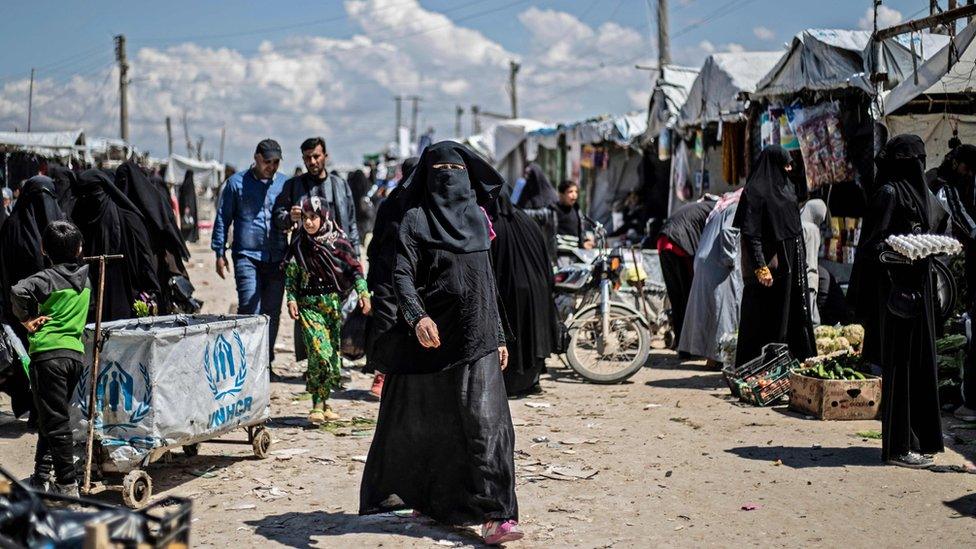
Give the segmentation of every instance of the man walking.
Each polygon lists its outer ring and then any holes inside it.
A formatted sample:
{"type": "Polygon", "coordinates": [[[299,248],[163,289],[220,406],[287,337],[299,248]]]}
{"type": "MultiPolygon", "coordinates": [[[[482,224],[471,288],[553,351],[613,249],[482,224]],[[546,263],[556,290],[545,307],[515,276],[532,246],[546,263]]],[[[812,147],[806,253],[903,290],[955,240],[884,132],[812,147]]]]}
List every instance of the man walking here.
{"type": "Polygon", "coordinates": [[[238,314],[263,314],[269,316],[269,352],[272,363],[279,323],[285,284],[285,275],[281,266],[287,247],[285,232],[277,227],[273,220],[272,206],[281,193],[286,177],[277,171],[282,157],[279,143],[271,139],[265,139],[258,144],[254,156],[254,164],[250,169],[233,174],[226,181],[220,195],[213,231],[211,247],[216,254],[215,268],[218,275],[223,279],[228,268],[226,256],[227,233],[232,224],[234,228],[234,241],[231,247],[236,288],[238,293],[238,314]]]}
{"type": "Polygon", "coordinates": [[[356,205],[349,185],[339,176],[329,174],[326,168],[328,157],[325,140],[319,136],[305,140],[301,145],[301,152],[307,172],[296,176],[286,181],[274,205],[274,217],[278,230],[285,231],[293,229],[301,220],[301,203],[304,196],[315,195],[325,199],[330,213],[346,234],[347,239],[353,246],[354,251],[359,255],[360,237],[356,221],[356,205]]]}

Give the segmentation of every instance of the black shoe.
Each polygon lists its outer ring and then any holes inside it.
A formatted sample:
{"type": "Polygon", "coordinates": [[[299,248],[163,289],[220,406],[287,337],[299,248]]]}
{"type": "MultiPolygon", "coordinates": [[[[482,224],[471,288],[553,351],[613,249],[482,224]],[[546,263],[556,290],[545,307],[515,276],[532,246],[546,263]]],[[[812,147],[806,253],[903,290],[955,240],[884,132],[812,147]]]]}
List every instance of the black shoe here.
{"type": "Polygon", "coordinates": [[[284,377],[276,373],[272,370],[269,369],[270,375],[270,381],[273,382],[282,382],[286,379],[284,377]]]}
{"type": "Polygon", "coordinates": [[[933,466],[934,462],[932,459],[915,452],[908,452],[905,454],[892,458],[887,461],[888,464],[907,468],[918,469],[925,469],[933,466]]]}
{"type": "Polygon", "coordinates": [[[51,489],[53,484],[50,477],[42,475],[39,475],[35,473],[30,476],[26,481],[27,486],[35,491],[44,492],[49,492],[51,489]]]}

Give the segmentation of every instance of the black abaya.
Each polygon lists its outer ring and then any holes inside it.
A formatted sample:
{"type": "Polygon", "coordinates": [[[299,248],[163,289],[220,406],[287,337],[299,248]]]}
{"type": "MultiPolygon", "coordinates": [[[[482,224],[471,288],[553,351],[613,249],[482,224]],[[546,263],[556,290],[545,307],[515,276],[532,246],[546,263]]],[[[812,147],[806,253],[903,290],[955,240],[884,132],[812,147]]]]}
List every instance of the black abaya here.
{"type": "Polygon", "coordinates": [[[474,362],[430,375],[389,374],[385,379],[375,435],[367,459],[360,491],[360,514],[373,514],[405,509],[412,509],[444,524],[473,525],[492,520],[518,519],[518,509],[515,491],[514,432],[497,354],[492,353],[474,362]]]}
{"type": "MultiPolygon", "coordinates": [[[[45,266],[45,259],[41,251],[41,238],[44,228],[53,221],[64,219],[64,215],[58,206],[54,181],[45,176],[36,176],[27,180],[21,190],[20,196],[11,214],[0,230],[0,296],[3,321],[13,327],[26,345],[26,332],[13,314],[9,298],[12,285],[42,270],[45,266]]],[[[32,409],[32,403],[29,382],[22,368],[15,365],[9,369],[10,375],[0,383],[0,390],[11,396],[13,413],[19,417],[32,409]]]]}
{"type": "Polygon", "coordinates": [[[512,337],[508,342],[510,356],[508,366],[504,373],[506,390],[509,396],[517,396],[537,389],[540,375],[545,371],[545,360],[554,352],[559,333],[557,315],[553,298],[553,278],[545,237],[535,221],[513,206],[508,195],[503,193],[498,199],[496,208],[491,210],[496,236],[491,245],[492,261],[499,295],[502,302],[512,337]]]}
{"type": "Polygon", "coordinates": [[[196,191],[194,179],[194,174],[192,170],[187,170],[185,174],[184,180],[180,187],[178,203],[181,221],[180,229],[183,238],[185,242],[195,243],[199,240],[198,215],[198,209],[196,191]]]}
{"type": "Polygon", "coordinates": [[[928,189],[924,177],[924,145],[918,136],[900,135],[889,141],[878,158],[880,188],[871,199],[856,260],[857,277],[852,282],[859,318],[865,325],[865,357],[882,365],[883,376],[881,408],[882,420],[882,460],[900,457],[910,451],[926,454],[943,451],[941,415],[938,396],[938,380],[935,345],[936,317],[931,257],[909,262],[891,251],[884,240],[892,234],[944,233],[947,222],[946,214],[928,189]],[[914,303],[915,307],[905,307],[905,303],[914,303]]]}
{"type": "Polygon", "coordinates": [[[706,221],[716,204],[716,200],[704,199],[679,208],[667,219],[662,227],[660,234],[686,253],[683,256],[666,249],[660,250],[659,257],[672,312],[672,327],[675,334],[675,348],[680,340],[681,332],[689,298],[694,274],[693,262],[706,221]]]}
{"type": "Polygon", "coordinates": [[[735,362],[739,366],[759,356],[764,346],[770,343],[787,343],[793,357],[802,360],[816,354],[808,299],[805,259],[799,210],[793,184],[787,176],[786,168],[790,163],[789,154],[779,146],[769,146],[761,152],[756,168],[751,175],[743,191],[733,224],[740,229],[742,271],[744,284],[735,362]],[[772,287],[763,286],[758,280],[757,270],[768,267],[773,279],[772,287]]]}
{"type": "MultiPolygon", "coordinates": [[[[84,255],[89,256],[115,254],[123,254],[125,259],[107,262],[103,303],[103,321],[132,318],[134,314],[133,303],[145,294],[152,299],[158,299],[160,294],[156,258],[145,222],[135,205],[113,184],[105,173],[99,170],[88,170],[79,176],[75,191],[78,198],[71,218],[81,231],[84,238],[84,255]]],[[[94,268],[89,270],[93,288],[97,293],[98,269],[94,268]]],[[[98,297],[94,295],[90,306],[94,312],[98,297]]]]}

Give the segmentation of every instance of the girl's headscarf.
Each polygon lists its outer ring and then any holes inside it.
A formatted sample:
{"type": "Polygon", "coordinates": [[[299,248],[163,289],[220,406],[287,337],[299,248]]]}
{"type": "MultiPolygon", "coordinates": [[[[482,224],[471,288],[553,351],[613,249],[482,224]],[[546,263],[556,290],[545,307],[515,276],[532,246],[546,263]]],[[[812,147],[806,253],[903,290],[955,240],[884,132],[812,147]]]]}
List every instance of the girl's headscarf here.
{"type": "Polygon", "coordinates": [[[319,195],[304,198],[301,205],[303,216],[314,214],[320,217],[320,228],[313,236],[302,228],[298,229],[298,235],[291,244],[285,261],[294,258],[297,264],[310,275],[332,284],[342,292],[348,291],[354,283],[350,278],[348,272],[350,268],[361,273],[362,269],[345,234],[332,217],[326,202],[319,195]]]}

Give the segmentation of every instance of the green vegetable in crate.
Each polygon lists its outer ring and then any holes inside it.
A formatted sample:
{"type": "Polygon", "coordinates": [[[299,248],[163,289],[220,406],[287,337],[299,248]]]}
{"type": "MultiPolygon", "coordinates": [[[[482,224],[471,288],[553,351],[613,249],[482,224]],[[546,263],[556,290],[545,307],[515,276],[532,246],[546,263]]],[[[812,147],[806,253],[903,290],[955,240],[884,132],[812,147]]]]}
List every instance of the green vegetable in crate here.
{"type": "Polygon", "coordinates": [[[948,335],[936,341],[936,348],[937,354],[949,354],[954,351],[964,348],[967,343],[966,335],[956,334],[948,335]]]}

